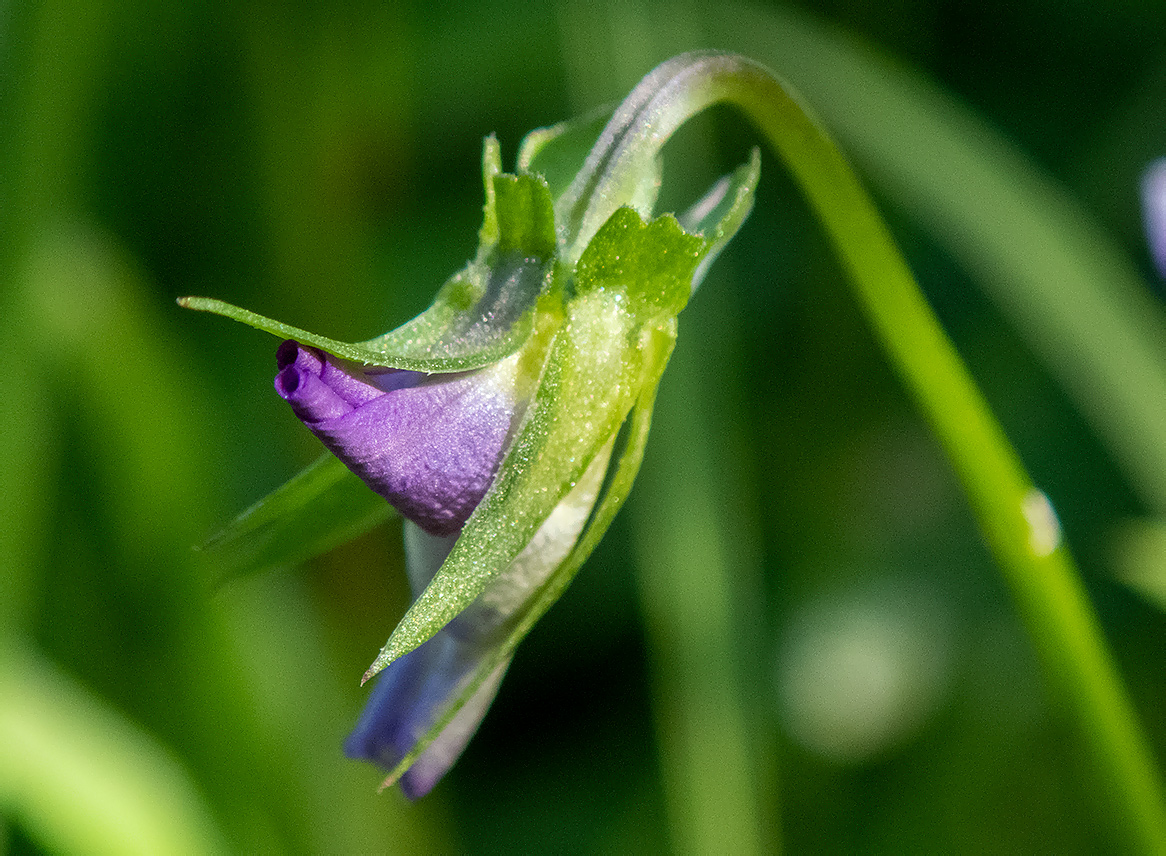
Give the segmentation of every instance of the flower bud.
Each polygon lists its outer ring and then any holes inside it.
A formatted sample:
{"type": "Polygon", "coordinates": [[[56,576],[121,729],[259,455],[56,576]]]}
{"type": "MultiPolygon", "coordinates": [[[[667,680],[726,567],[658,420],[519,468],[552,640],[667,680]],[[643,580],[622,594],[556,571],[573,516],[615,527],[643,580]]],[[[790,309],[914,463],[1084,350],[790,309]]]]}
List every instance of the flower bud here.
{"type": "Polygon", "coordinates": [[[275,388],[302,421],[341,461],[404,516],[434,536],[456,534],[485,494],[503,456],[507,442],[524,408],[515,398],[515,356],[490,367],[474,371],[435,375],[394,369],[360,370],[323,352],[288,339],[278,349],[275,388]]]}

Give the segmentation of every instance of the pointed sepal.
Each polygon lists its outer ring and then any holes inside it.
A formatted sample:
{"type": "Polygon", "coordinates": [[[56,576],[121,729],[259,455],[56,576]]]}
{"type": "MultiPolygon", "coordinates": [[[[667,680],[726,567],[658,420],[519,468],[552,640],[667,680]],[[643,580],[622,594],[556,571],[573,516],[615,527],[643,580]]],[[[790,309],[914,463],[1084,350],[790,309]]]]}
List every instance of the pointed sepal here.
{"type": "Polygon", "coordinates": [[[184,307],[219,314],[280,337],[315,347],[363,366],[443,373],[473,370],[504,359],[519,350],[534,331],[536,309],[540,296],[552,289],[556,246],[553,203],[545,181],[540,176],[501,174],[497,142],[491,136],[484,145],[483,176],[487,193],[477,257],[442,286],[432,306],[414,319],[384,335],[358,343],[341,342],[217,300],[194,297],[182,298],[177,302],[184,307]]]}

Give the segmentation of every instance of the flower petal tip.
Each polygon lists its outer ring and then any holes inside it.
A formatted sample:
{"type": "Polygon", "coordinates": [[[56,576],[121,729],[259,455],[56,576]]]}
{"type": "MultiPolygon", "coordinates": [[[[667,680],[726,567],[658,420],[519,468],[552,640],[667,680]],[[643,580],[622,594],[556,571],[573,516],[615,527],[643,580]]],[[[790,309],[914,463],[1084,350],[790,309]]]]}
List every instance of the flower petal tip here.
{"type": "Polygon", "coordinates": [[[340,460],[403,515],[434,535],[452,535],[459,531],[487,491],[503,455],[521,407],[515,395],[516,361],[507,361],[480,371],[428,376],[420,372],[391,369],[366,371],[326,353],[288,339],[279,346],[274,386],[296,415],[340,460]]]}

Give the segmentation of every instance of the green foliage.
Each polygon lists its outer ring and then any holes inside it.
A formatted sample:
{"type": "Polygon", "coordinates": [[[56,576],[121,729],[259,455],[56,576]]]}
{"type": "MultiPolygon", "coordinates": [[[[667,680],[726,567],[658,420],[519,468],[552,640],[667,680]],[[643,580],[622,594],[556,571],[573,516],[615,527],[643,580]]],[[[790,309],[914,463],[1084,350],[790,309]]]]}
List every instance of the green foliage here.
{"type": "Polygon", "coordinates": [[[394,510],[331,454],[325,454],[289,481],[241,513],[200,548],[213,574],[222,578],[280,568],[293,567],[348,542],[396,516],[394,510]]]}

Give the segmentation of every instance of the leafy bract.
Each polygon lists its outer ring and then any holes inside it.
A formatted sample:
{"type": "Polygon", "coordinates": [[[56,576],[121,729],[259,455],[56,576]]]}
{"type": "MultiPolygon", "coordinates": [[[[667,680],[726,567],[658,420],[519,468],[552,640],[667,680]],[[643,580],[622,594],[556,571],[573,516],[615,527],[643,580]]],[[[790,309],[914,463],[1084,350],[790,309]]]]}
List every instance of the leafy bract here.
{"type": "Polygon", "coordinates": [[[357,343],[340,342],[220,301],[204,298],[182,298],[178,302],[185,307],[220,314],[278,336],[311,345],[362,365],[434,372],[454,372],[479,368],[507,357],[523,346],[533,330],[537,299],[552,285],[555,251],[553,204],[546,182],[540,176],[500,174],[497,141],[488,137],[484,146],[483,167],[486,199],[479,251],[475,259],[446,282],[429,309],[397,329],[376,338],[357,343]]]}
{"type": "Polygon", "coordinates": [[[531,410],[499,470],[495,482],[467,522],[446,561],[398,625],[367,673],[366,680],[396,659],[422,644],[473,602],[482,591],[507,568],[617,430],[634,403],[642,381],[644,353],[638,342],[643,327],[616,293],[595,292],[569,301],[566,317],[555,338],[531,410]]]}
{"type": "MultiPolygon", "coordinates": [[[[486,201],[477,257],[444,285],[429,310],[396,330],[370,341],[348,345],[215,301],[188,298],[184,305],[220,313],[365,365],[439,372],[475,369],[509,356],[530,340],[531,377],[539,380],[531,405],[492,486],[465,525],[449,555],[410,608],[366,674],[366,680],[394,660],[419,646],[475,601],[509,567],[601,453],[609,448],[635,406],[630,446],[623,448],[577,545],[514,620],[517,626],[549,590],[560,591],[594,546],[628,491],[642,452],[651,398],[675,338],[675,322],[712,257],[732,236],[751,209],[759,172],[759,156],[719,182],[684,215],[684,225],[671,215],[648,219],[659,185],[659,158],[637,160],[638,169],[617,168],[621,203],[581,249],[578,234],[557,223],[576,202],[569,188],[613,123],[604,116],[534,132],[522,143],[516,175],[502,173],[498,141],[487,137],[482,155],[486,201]]],[[[285,502],[302,502],[287,511],[293,518],[305,510],[325,507],[330,492],[345,486],[334,465],[318,465],[299,483],[293,482],[235,522],[216,543],[245,546],[266,561],[280,552],[261,538],[268,525],[265,515],[285,502]]]]}
{"type": "Polygon", "coordinates": [[[424,643],[473,602],[511,564],[604,445],[612,439],[647,383],[654,386],[660,376],[645,370],[650,365],[662,372],[665,359],[657,361],[661,325],[674,331],[675,317],[689,299],[697,269],[721,238],[732,233],[748,211],[757,170],[756,157],[709,200],[703,216],[695,219],[712,233],[713,240],[686,233],[670,214],[645,222],[632,207],[619,208],[596,235],[576,265],[573,289],[528,417],[500,469],[496,480],[466,525],[445,562],[407,612],[368,671],[366,681],[394,660],[424,643]]]}
{"type": "Polygon", "coordinates": [[[630,301],[635,311],[674,316],[684,307],[691,293],[694,273],[712,245],[702,237],[686,233],[673,215],[663,215],[646,223],[634,209],[626,207],[617,210],[601,228],[580,258],[576,268],[575,287],[577,293],[605,292],[622,293],[630,301]]]}
{"type": "Polygon", "coordinates": [[[480,663],[457,697],[441,714],[427,732],[389,774],[384,783],[385,787],[393,785],[432,743],[489,677],[513,655],[514,650],[535,624],[558,599],[601,539],[628,495],[643,459],[657,386],[675,344],[676,330],[675,319],[670,319],[645,332],[643,344],[643,375],[639,395],[624,426],[625,442],[588,524],[573,550],[566,559],[532,596],[525,610],[513,624],[504,642],[480,663]]]}

